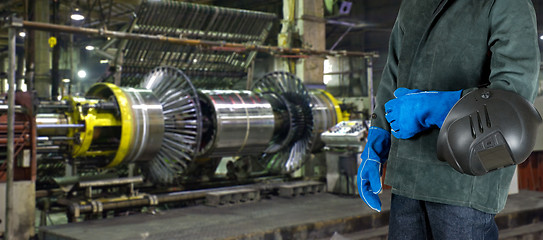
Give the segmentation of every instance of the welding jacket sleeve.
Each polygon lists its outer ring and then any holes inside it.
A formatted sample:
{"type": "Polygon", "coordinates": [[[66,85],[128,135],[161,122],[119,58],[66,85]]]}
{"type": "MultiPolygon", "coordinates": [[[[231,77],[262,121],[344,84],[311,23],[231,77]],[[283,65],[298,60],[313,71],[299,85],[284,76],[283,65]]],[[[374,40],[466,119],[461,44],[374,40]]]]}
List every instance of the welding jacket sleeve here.
{"type": "Polygon", "coordinates": [[[390,132],[390,126],[385,118],[385,113],[384,104],[389,100],[395,98],[393,93],[396,88],[397,84],[399,57],[401,49],[401,43],[402,33],[397,20],[392,29],[388,50],[389,49],[387,57],[387,62],[383,70],[376,97],[375,98],[375,107],[374,112],[371,116],[371,125],[385,130],[386,131],[390,132]]]}
{"type": "Polygon", "coordinates": [[[385,104],[386,119],[390,124],[392,133],[396,138],[403,139],[411,138],[420,132],[433,127],[441,127],[447,115],[450,110],[460,98],[462,94],[462,90],[452,91],[423,91],[416,89],[398,88],[394,93],[396,98],[389,101],[385,104]]]}

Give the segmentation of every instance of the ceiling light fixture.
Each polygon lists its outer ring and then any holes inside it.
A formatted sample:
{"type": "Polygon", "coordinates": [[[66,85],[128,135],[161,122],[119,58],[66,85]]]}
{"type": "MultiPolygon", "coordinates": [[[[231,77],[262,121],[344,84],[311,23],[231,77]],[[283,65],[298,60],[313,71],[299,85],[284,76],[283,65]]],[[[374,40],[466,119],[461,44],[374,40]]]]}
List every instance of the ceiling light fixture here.
{"type": "Polygon", "coordinates": [[[82,70],[79,70],[77,73],[77,74],[80,79],[84,79],[87,75],[86,71],[82,70]]]}
{"type": "Polygon", "coordinates": [[[71,16],[71,19],[76,21],[80,21],[85,19],[85,18],[80,11],[79,8],[75,8],[75,9],[71,16]]]}

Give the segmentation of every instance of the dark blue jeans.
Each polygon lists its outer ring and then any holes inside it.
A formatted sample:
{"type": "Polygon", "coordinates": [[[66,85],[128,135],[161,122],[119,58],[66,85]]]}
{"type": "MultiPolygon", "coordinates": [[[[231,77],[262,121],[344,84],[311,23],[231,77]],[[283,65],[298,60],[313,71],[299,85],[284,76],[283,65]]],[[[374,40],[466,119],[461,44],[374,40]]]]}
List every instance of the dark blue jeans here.
{"type": "Polygon", "coordinates": [[[495,215],[479,211],[472,208],[416,200],[394,194],[392,195],[389,224],[389,233],[388,238],[391,240],[402,240],[406,239],[421,240],[432,240],[460,239],[467,240],[498,239],[498,229],[494,219],[495,215]]]}

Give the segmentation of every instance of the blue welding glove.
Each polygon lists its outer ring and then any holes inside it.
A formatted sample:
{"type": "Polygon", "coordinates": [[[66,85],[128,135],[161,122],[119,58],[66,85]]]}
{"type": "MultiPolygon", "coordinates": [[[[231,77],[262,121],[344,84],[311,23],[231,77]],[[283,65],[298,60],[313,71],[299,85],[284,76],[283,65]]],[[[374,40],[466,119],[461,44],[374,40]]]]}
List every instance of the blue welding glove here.
{"type": "Polygon", "coordinates": [[[389,101],[385,104],[386,119],[390,124],[392,130],[392,134],[397,138],[402,139],[407,139],[412,137],[422,131],[434,127],[442,128],[441,127],[449,111],[460,98],[463,90],[453,91],[423,91],[416,89],[398,88],[394,93],[396,98],[389,101]]]}
{"type": "Polygon", "coordinates": [[[378,127],[370,127],[367,138],[367,142],[361,155],[361,162],[358,169],[357,182],[359,195],[366,204],[371,208],[379,212],[381,211],[381,202],[378,196],[382,189],[380,178],[381,164],[384,164],[388,158],[391,142],[390,132],[378,127]]]}

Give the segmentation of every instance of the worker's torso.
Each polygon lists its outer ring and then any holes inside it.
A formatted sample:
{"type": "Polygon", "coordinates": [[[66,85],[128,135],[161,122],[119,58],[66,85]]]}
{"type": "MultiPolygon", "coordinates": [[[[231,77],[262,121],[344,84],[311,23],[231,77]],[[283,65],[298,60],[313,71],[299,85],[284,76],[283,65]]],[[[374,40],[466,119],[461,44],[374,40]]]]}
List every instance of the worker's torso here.
{"type": "MultiPolygon", "coordinates": [[[[397,87],[426,90],[459,90],[479,87],[488,83],[490,71],[489,28],[489,14],[493,1],[486,0],[404,0],[400,9],[398,21],[401,33],[397,83],[397,87]]],[[[391,185],[394,193],[417,199],[471,207],[487,212],[496,213],[503,208],[514,167],[499,170],[480,177],[476,177],[460,174],[447,164],[437,159],[436,146],[439,129],[430,129],[408,140],[400,140],[393,138],[387,169],[386,184],[391,185]]]]}

